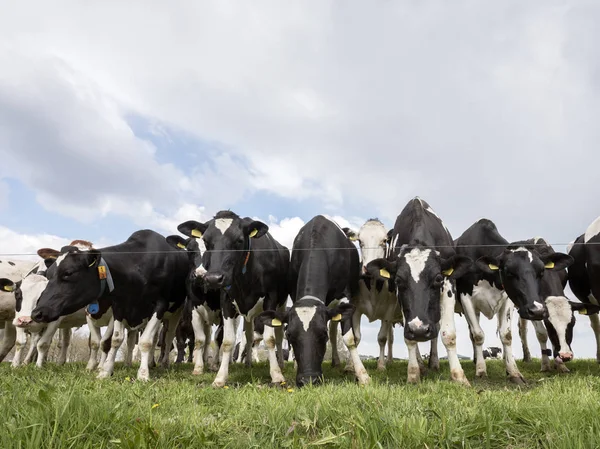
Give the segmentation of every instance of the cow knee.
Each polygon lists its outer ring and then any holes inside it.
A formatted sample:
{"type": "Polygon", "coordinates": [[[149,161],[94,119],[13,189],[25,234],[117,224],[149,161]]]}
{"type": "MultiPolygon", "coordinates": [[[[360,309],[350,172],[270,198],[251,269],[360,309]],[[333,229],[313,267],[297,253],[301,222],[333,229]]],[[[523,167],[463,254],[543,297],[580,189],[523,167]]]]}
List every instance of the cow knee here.
{"type": "Polygon", "coordinates": [[[483,331],[480,330],[478,331],[472,332],[473,341],[475,344],[475,345],[479,346],[483,345],[485,338],[485,333],[484,335],[483,331]]]}
{"type": "Polygon", "coordinates": [[[442,343],[443,343],[445,347],[455,347],[456,345],[456,333],[453,331],[446,331],[442,333],[442,343]]]}
{"type": "Polygon", "coordinates": [[[508,330],[500,332],[500,338],[502,343],[506,345],[510,345],[512,342],[512,333],[509,328],[508,330]]]}
{"type": "Polygon", "coordinates": [[[343,335],[343,340],[345,344],[348,348],[354,347],[356,346],[356,342],[354,334],[351,328],[343,335]]]}

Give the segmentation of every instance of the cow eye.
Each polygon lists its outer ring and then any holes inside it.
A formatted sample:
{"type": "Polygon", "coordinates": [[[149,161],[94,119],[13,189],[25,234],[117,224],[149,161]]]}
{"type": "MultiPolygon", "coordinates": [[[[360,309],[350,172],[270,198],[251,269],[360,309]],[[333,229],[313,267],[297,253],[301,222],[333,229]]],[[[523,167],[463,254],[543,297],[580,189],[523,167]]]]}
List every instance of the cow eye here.
{"type": "Polygon", "coordinates": [[[434,282],[434,284],[437,286],[441,286],[442,283],[444,278],[443,277],[441,274],[439,274],[435,277],[434,282]]]}

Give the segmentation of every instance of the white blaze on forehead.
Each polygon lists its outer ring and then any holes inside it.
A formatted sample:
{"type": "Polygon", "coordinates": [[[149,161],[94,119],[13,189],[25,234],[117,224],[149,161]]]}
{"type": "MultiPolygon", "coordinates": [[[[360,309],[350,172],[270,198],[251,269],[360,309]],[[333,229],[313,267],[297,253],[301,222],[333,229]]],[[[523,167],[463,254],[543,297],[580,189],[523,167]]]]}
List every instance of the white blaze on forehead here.
{"type": "Polygon", "coordinates": [[[423,271],[425,267],[426,262],[432,250],[428,249],[422,250],[415,248],[407,253],[403,255],[409,267],[411,275],[415,282],[419,282],[420,276],[423,271]]]}
{"type": "Polygon", "coordinates": [[[524,247],[520,247],[518,248],[510,251],[514,252],[512,253],[521,252],[526,252],[528,256],[530,262],[534,261],[533,260],[533,256],[531,252],[527,249],[524,247]]]}
{"type": "Polygon", "coordinates": [[[16,312],[16,317],[30,316],[34,308],[35,308],[40,297],[49,282],[47,278],[41,275],[31,274],[22,280],[21,289],[23,299],[20,312],[16,312]]]}
{"type": "Polygon", "coordinates": [[[215,219],[215,226],[223,235],[231,225],[233,221],[233,219],[227,218],[229,219],[222,218],[218,218],[220,219],[215,219]]]}
{"type": "Polygon", "coordinates": [[[599,234],[600,234],[600,217],[598,217],[587,229],[584,236],[584,242],[586,243],[594,237],[599,234]]]}
{"type": "Polygon", "coordinates": [[[62,262],[66,257],[69,253],[69,252],[66,253],[61,255],[57,257],[55,264],[56,264],[56,267],[60,266],[60,265],[62,262]]]}
{"type": "Polygon", "coordinates": [[[316,312],[317,306],[302,306],[294,308],[295,311],[302,324],[304,331],[307,331],[314,316],[316,312]]]}
{"type": "Polygon", "coordinates": [[[571,351],[571,349],[567,343],[566,338],[566,334],[569,323],[570,324],[572,317],[572,310],[567,298],[563,296],[550,296],[546,298],[546,305],[548,312],[548,320],[552,325],[556,331],[559,341],[561,353],[571,351]]]}
{"type": "Polygon", "coordinates": [[[362,258],[362,264],[366,265],[373,260],[385,257],[385,242],[387,238],[387,232],[384,225],[378,221],[372,220],[366,222],[359,231],[358,236],[360,242],[362,258]]]}

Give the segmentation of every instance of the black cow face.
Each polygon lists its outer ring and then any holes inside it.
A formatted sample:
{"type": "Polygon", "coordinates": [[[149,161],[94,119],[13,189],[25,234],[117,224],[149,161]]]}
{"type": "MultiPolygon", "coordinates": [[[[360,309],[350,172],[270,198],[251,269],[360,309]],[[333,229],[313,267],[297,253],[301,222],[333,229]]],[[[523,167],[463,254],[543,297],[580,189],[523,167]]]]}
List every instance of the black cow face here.
{"type": "Polygon", "coordinates": [[[166,241],[172,246],[181,250],[187,250],[190,267],[190,271],[186,283],[187,292],[189,297],[195,296],[194,290],[198,289],[204,289],[204,284],[202,278],[199,273],[206,272],[205,271],[202,265],[202,254],[197,239],[192,237],[185,239],[176,235],[173,235],[166,237],[166,241]]]}
{"type": "MultiPolygon", "coordinates": [[[[472,263],[468,257],[456,255],[444,260],[436,250],[419,247],[410,249],[404,248],[400,252],[396,261],[392,262],[382,259],[377,259],[367,264],[367,270],[375,279],[385,279],[392,278],[396,286],[398,300],[403,309],[405,320],[404,335],[406,339],[413,341],[427,341],[438,336],[438,323],[441,318],[440,298],[445,280],[451,281],[460,277],[468,272],[472,263]]],[[[448,295],[454,294],[453,284],[449,283],[451,290],[448,295]]]]}
{"type": "Polygon", "coordinates": [[[194,221],[185,222],[178,226],[178,230],[186,236],[202,238],[207,249],[202,258],[201,270],[197,270],[197,274],[202,277],[207,286],[214,289],[231,286],[236,272],[241,272],[242,268],[247,261],[248,253],[251,247],[250,239],[259,238],[268,232],[268,226],[262,222],[249,219],[243,219],[230,212],[219,212],[215,218],[205,223],[201,223],[194,221]]]}
{"type": "Polygon", "coordinates": [[[347,303],[341,303],[332,308],[326,307],[321,301],[311,298],[302,298],[296,302],[290,310],[285,313],[273,311],[266,311],[259,315],[259,319],[266,325],[276,327],[287,324],[286,336],[293,348],[298,368],[296,378],[298,388],[311,383],[316,384],[321,383],[323,378],[322,365],[326,349],[326,345],[328,338],[328,320],[341,321],[342,327],[342,335],[351,330],[351,321],[354,307],[347,303]]]}
{"type": "Polygon", "coordinates": [[[548,317],[544,322],[551,342],[554,349],[553,356],[560,358],[563,362],[567,362],[573,359],[573,354],[571,346],[573,335],[573,330],[576,320],[573,312],[578,311],[580,314],[587,315],[597,314],[600,310],[600,306],[569,301],[565,296],[549,296],[546,300],[546,305],[548,312],[548,317]]]}
{"type": "Polygon", "coordinates": [[[49,281],[45,289],[39,298],[37,305],[32,313],[32,320],[39,322],[51,322],[63,316],[73,313],[96,300],[100,292],[100,281],[98,266],[102,255],[98,250],[82,251],[75,247],[69,246],[61,249],[61,254],[53,265],[48,269],[47,276],[49,281]]]}
{"type": "Polygon", "coordinates": [[[555,253],[542,257],[534,250],[530,250],[524,247],[506,249],[498,258],[485,256],[477,260],[476,267],[488,274],[497,273],[500,282],[509,297],[513,302],[518,310],[520,317],[529,320],[541,320],[548,317],[548,312],[543,300],[540,296],[540,283],[545,270],[560,270],[564,269],[573,263],[573,259],[568,255],[560,253],[555,253]]]}

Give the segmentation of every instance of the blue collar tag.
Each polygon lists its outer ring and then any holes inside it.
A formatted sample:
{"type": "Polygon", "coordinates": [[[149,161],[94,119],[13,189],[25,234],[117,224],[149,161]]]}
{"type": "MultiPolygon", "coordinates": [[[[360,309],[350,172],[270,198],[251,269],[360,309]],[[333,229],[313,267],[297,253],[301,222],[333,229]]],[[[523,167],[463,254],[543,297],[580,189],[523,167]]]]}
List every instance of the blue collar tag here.
{"type": "Polygon", "coordinates": [[[87,310],[87,311],[90,315],[97,314],[99,311],[99,304],[96,302],[93,303],[88,305],[87,310]]]}

